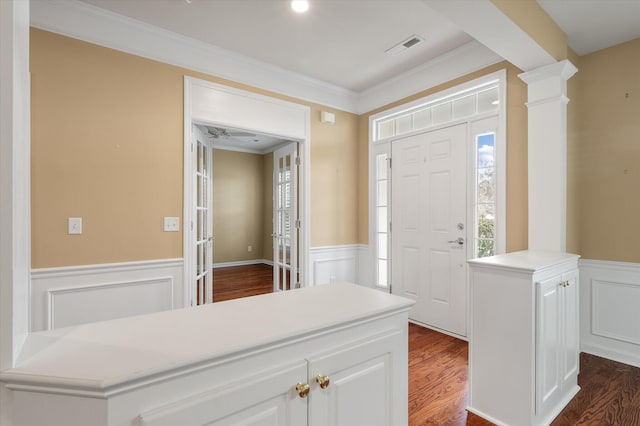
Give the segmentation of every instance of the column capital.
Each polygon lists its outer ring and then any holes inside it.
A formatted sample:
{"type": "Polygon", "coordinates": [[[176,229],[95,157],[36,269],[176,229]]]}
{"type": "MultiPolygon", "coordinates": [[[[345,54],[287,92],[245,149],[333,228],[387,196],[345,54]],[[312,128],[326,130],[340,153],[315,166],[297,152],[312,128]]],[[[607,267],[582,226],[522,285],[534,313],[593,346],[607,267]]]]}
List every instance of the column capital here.
{"type": "Polygon", "coordinates": [[[540,67],[535,69],[518,75],[518,77],[528,85],[534,83],[554,77],[565,81],[569,79],[577,72],[577,68],[567,59],[561,61],[540,67]]]}

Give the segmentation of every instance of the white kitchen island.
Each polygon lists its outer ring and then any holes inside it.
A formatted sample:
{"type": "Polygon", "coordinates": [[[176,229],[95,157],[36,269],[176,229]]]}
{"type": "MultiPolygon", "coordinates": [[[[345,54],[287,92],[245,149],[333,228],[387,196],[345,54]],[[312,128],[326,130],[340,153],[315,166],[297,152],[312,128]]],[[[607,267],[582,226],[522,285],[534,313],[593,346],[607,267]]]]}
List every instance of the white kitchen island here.
{"type": "Polygon", "coordinates": [[[196,307],[96,323],[30,334],[15,368],[1,372],[0,379],[13,394],[13,417],[15,426],[192,425],[343,425],[375,425],[398,426],[407,424],[407,315],[413,301],[352,284],[337,283],[328,285],[247,298],[196,307]]]}

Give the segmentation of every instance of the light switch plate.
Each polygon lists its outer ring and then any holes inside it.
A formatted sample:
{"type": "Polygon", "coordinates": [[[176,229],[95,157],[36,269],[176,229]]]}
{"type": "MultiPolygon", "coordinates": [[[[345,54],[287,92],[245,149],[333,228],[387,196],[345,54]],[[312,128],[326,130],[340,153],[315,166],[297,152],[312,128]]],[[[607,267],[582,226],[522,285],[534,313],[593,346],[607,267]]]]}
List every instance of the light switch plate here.
{"type": "Polygon", "coordinates": [[[180,221],[179,217],[164,217],[164,231],[167,232],[178,232],[180,227],[180,221]]]}
{"type": "Polygon", "coordinates": [[[82,218],[70,218],[72,217],[68,218],[68,234],[71,235],[77,235],[82,234],[82,218]]]}

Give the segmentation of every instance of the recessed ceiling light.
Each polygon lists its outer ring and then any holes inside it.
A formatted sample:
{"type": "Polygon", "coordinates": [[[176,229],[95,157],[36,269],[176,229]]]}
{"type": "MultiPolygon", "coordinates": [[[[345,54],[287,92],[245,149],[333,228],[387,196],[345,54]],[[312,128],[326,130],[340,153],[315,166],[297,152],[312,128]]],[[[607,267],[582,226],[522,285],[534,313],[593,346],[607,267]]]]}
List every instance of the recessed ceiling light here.
{"type": "Polygon", "coordinates": [[[291,7],[294,11],[298,13],[302,13],[306,12],[309,8],[309,2],[306,0],[295,0],[291,1],[291,7]]]}

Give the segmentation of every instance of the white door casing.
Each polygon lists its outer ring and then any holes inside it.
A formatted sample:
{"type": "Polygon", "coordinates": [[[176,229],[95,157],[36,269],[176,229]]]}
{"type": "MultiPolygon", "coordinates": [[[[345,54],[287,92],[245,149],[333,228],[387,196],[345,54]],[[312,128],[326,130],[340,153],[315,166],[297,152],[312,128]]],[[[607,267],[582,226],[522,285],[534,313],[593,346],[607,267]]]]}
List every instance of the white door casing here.
{"type": "Polygon", "coordinates": [[[467,124],[454,126],[397,139],[391,142],[393,166],[392,170],[392,293],[415,299],[416,303],[409,315],[412,320],[462,336],[466,336],[467,298],[466,248],[467,240],[467,124]]]}
{"type": "MultiPolygon", "coordinates": [[[[184,82],[184,190],[183,230],[189,229],[195,220],[192,207],[195,195],[191,181],[194,171],[193,152],[191,148],[192,123],[209,124],[224,127],[239,128],[299,142],[299,154],[302,170],[299,179],[299,201],[298,212],[300,221],[299,236],[299,251],[298,267],[301,286],[306,286],[311,282],[309,262],[310,220],[310,148],[310,107],[190,77],[185,75],[184,82]]],[[[183,231],[184,282],[185,306],[194,306],[197,294],[194,286],[196,273],[194,259],[196,255],[195,246],[191,233],[183,231]]]]}
{"type": "Polygon", "coordinates": [[[273,174],[273,247],[274,251],[273,256],[274,261],[273,288],[274,292],[292,289],[297,287],[299,282],[298,271],[299,240],[298,215],[298,178],[299,174],[298,155],[298,143],[294,142],[275,150],[273,156],[274,161],[273,174]]]}

